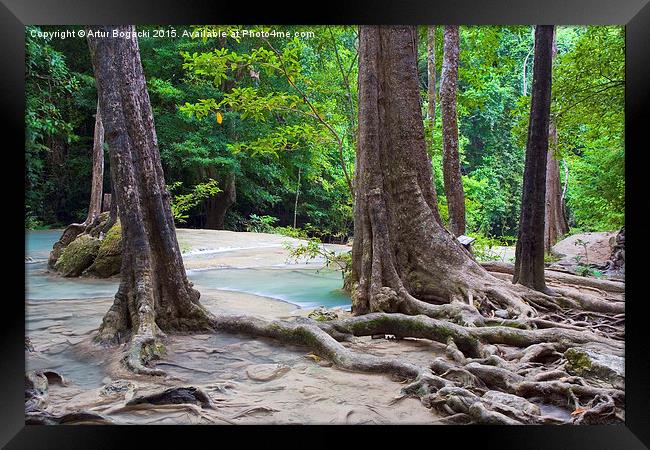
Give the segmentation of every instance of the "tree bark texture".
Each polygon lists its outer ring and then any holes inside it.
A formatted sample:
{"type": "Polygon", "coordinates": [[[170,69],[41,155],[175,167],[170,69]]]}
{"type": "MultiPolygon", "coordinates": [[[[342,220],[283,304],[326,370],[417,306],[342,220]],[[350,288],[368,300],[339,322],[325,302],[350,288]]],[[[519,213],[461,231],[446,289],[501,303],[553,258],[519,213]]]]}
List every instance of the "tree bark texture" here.
{"type": "Polygon", "coordinates": [[[109,193],[105,193],[104,195],[103,193],[102,212],[109,211],[110,211],[111,207],[111,194],[109,193]]]}
{"type": "MultiPolygon", "coordinates": [[[[558,239],[565,235],[569,230],[565,214],[565,207],[560,180],[559,165],[559,160],[557,159],[558,139],[557,127],[551,117],[549,124],[549,149],[547,157],[546,174],[545,209],[544,246],[546,252],[550,252],[552,246],[556,243],[558,239]]],[[[552,54],[554,60],[557,54],[556,36],[554,32],[552,54]]]]}
{"type": "Polygon", "coordinates": [[[549,136],[550,106],[551,98],[552,55],[553,26],[537,25],[535,32],[535,46],[532,93],[525,164],[521,211],[515,259],[515,269],[513,281],[539,291],[546,291],[544,278],[544,224],[546,181],[546,170],[549,136]]]}
{"type": "Polygon", "coordinates": [[[481,303],[486,297],[513,308],[519,314],[532,315],[531,309],[503,290],[509,287],[490,275],[480,266],[440,223],[432,190],[431,165],[427,156],[422,117],[420,112],[415,50],[415,27],[361,26],[360,32],[359,105],[359,141],[356,171],[355,230],[351,279],[353,310],[357,315],[373,311],[419,313],[434,316],[448,313],[430,303],[443,304],[458,300],[467,306],[481,303]]]}
{"type": "Polygon", "coordinates": [[[225,228],[225,218],[227,212],[236,201],[236,193],[235,174],[231,172],[225,175],[221,188],[222,190],[212,197],[207,199],[205,204],[206,210],[206,222],[205,227],[209,229],[214,229],[221,230],[225,228]]]}
{"type": "Polygon", "coordinates": [[[443,148],[443,172],[445,192],[447,200],[449,217],[449,229],[456,237],[465,234],[465,212],[464,193],[460,168],[457,115],[457,94],[459,51],[459,27],[455,25],[447,25],[444,29],[444,53],[441,80],[440,97],[442,120],[443,148]]]}
{"type": "Polygon", "coordinates": [[[563,236],[568,233],[569,229],[565,214],[564,202],[562,196],[562,190],[560,180],[559,162],[555,156],[555,149],[558,141],[557,130],[552,118],[549,127],[549,153],[547,157],[546,174],[545,201],[545,208],[544,247],[546,252],[550,252],[552,246],[563,236]]]}
{"type": "MultiPolygon", "coordinates": [[[[428,56],[427,60],[428,64],[428,117],[430,132],[431,151],[436,152],[434,140],[436,113],[436,81],[435,58],[435,36],[436,26],[429,26],[428,29],[427,50],[428,56]]],[[[436,206],[438,203],[437,193],[435,187],[435,176],[433,170],[432,173],[433,193],[436,206]]]]}
{"type": "Polygon", "coordinates": [[[427,47],[428,55],[427,62],[428,78],[428,118],[431,129],[431,136],[433,139],[433,132],[435,124],[436,102],[436,82],[435,59],[435,36],[436,26],[428,26],[428,33],[427,47]]]}
{"type": "MultiPolygon", "coordinates": [[[[84,233],[89,227],[93,226],[101,213],[103,182],[104,160],[103,146],[104,142],[104,131],[101,118],[99,101],[97,105],[95,124],[92,159],[93,163],[91,177],[91,192],[87,216],[83,223],[72,223],[66,228],[57,242],[53,245],[53,249],[50,253],[48,260],[48,268],[54,269],[56,263],[66,247],[80,235],[84,233]]],[[[62,160],[56,164],[62,167],[62,160]]]]}
{"type": "Polygon", "coordinates": [[[98,217],[101,212],[103,187],[104,163],[104,130],[101,117],[99,101],[97,107],[95,125],[94,129],[92,178],[91,185],[91,193],[87,218],[84,222],[85,225],[89,225],[98,217]]]}
{"type": "MultiPolygon", "coordinates": [[[[122,228],[123,254],[120,285],[113,304],[105,316],[97,337],[98,341],[105,343],[119,343],[130,337],[133,345],[126,361],[134,370],[146,372],[141,362],[156,356],[158,347],[156,338],[166,331],[208,329],[208,313],[199,302],[199,294],[187,279],[176,237],[170,206],[170,196],[165,186],[149,96],[147,90],[136,38],[88,37],[109,151],[111,168],[114,172],[114,195],[122,228]]],[[[119,31],[135,34],[135,26],[118,26],[119,31]]],[[[114,27],[97,27],[110,36],[114,27]]]]}

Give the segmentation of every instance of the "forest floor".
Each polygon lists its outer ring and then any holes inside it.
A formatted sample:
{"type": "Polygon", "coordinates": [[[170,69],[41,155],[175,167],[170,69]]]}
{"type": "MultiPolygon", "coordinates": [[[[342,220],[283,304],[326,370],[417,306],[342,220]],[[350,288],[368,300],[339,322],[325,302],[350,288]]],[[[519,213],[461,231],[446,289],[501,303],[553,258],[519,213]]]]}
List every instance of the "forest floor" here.
{"type": "MultiPolygon", "coordinates": [[[[166,342],[166,354],[156,365],[168,374],[164,377],[139,376],[125,370],[120,360],[122,352],[114,348],[100,349],[91,340],[113,298],[86,298],[75,300],[26,300],[27,328],[34,352],[26,352],[28,370],[47,369],[62,373],[66,379],[64,383],[50,382],[45,410],[55,416],[81,412],[98,414],[113,423],[123,424],[298,423],[325,424],[332,423],[435,423],[442,418],[415,398],[398,398],[403,384],[387,375],[349,372],[335,368],[303,347],[289,346],[265,339],[256,339],[224,333],[180,335],[169,336],[166,342]],[[180,387],[197,388],[207,395],[210,404],[158,404],[154,401],[140,402],[136,399],[160,393],[167,389],[180,387]]],[[[290,264],[284,242],[299,243],[297,239],[271,234],[179,229],[178,238],[187,269],[274,267],[279,270],[321,266],[323,261],[313,261],[309,264],[290,264]]],[[[249,293],[201,288],[201,302],[213,313],[249,314],[267,318],[288,318],[307,315],[309,311],[287,302],[249,293]]],[[[436,357],[445,357],[445,345],[424,339],[391,339],[363,337],[342,344],[356,352],[391,357],[399,354],[402,360],[424,367],[436,357]]],[[[578,237],[573,236],[557,245],[567,261],[585,251],[582,246],[573,244],[578,237]]],[[[544,413],[568,421],[571,410],[540,404],[544,413]]],[[[598,247],[607,242],[609,235],[592,233],[591,242],[598,247]]],[[[594,249],[593,255],[588,244],[589,262],[596,262],[601,254],[594,249]]],[[[339,318],[351,315],[342,308],[333,308],[339,318]]],[[[328,249],[338,251],[350,250],[348,246],[332,245],[328,249]]],[[[77,419],[72,423],[94,423],[95,419],[77,419]]]]}

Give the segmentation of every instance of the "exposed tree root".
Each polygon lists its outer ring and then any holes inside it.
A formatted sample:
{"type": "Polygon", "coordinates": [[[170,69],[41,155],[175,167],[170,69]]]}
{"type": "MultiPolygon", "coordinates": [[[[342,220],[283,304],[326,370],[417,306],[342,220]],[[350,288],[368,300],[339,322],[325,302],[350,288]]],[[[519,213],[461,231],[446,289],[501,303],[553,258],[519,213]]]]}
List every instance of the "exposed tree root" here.
{"type": "MultiPolygon", "coordinates": [[[[575,423],[607,423],[619,420],[624,404],[624,391],[607,387],[567,372],[564,352],[571,348],[588,346],[603,355],[622,356],[624,349],[624,308],[592,307],[606,301],[586,293],[582,299],[569,289],[559,289],[561,296],[551,296],[516,285],[505,285],[497,278],[481,295],[474,293],[473,304],[456,301],[445,304],[431,304],[417,299],[404,290],[385,289],[374,296],[403,312],[375,312],[332,321],[319,322],[306,318],[291,320],[272,320],[240,315],[213,315],[204,309],[184,320],[183,326],[170,328],[187,331],[208,329],[274,339],[283,343],[305,346],[340,369],[358,372],[387,374],[399,381],[410,381],[395,401],[405,397],[418,397],[425,405],[449,416],[448,421],[456,423],[545,424],[570,421],[544,415],[531,400],[550,403],[565,410],[575,423]],[[341,343],[358,337],[384,335],[432,340],[446,345],[445,358],[436,358],[425,368],[398,358],[385,358],[354,352],[341,343]],[[494,316],[495,306],[516,305],[508,299],[515,295],[534,312],[533,316],[512,314],[512,318],[494,316]]],[[[113,314],[107,314],[102,329],[101,339],[125,341],[119,332],[129,320],[138,323],[124,357],[125,365],[134,372],[143,375],[165,375],[164,371],[150,363],[160,356],[164,335],[146,301],[141,303],[137,314],[126,317],[117,293],[113,314]]],[[[624,306],[623,301],[610,304],[624,306]]]]}
{"type": "MultiPolygon", "coordinates": [[[[569,421],[542,415],[538,407],[527,399],[540,399],[577,414],[573,419],[576,423],[608,423],[619,419],[624,402],[624,392],[617,389],[592,386],[580,377],[570,375],[562,368],[563,352],[570,348],[585,345],[596,346],[607,354],[622,354],[624,343],[587,331],[562,328],[526,329],[499,326],[467,327],[421,315],[413,316],[396,313],[372,313],[323,323],[304,318],[292,320],[268,320],[250,316],[234,315],[210,316],[213,330],[274,339],[284,343],[305,346],[317,355],[330,361],[338,368],[351,371],[388,374],[401,381],[411,380],[396,401],[407,396],[420,398],[424,405],[449,416],[445,422],[453,423],[538,424],[565,423],[569,421]],[[398,337],[423,338],[446,344],[446,358],[435,358],[427,368],[401,360],[356,353],[340,343],[361,336],[394,335],[398,337]]],[[[136,345],[132,345],[130,363],[139,373],[160,375],[162,371],[146,367],[141,360],[137,363],[136,345]]],[[[149,343],[143,342],[141,349],[149,343]]]]}
{"type": "MultiPolygon", "coordinates": [[[[584,277],[569,273],[551,269],[545,269],[545,276],[548,281],[554,281],[572,285],[596,288],[603,291],[617,293],[621,293],[625,292],[625,285],[623,282],[584,277]]],[[[490,272],[504,273],[510,275],[514,274],[514,265],[509,263],[503,262],[492,261],[488,262],[482,262],[481,265],[490,272]]]]}

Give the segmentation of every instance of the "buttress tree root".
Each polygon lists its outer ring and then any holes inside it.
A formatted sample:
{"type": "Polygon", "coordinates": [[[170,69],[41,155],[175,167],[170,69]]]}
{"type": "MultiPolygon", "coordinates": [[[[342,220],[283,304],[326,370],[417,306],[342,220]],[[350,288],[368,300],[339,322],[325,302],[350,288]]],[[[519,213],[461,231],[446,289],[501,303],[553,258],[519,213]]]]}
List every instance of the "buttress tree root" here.
{"type": "Polygon", "coordinates": [[[263,319],[238,315],[215,315],[210,321],[215,330],[274,339],[284,343],[306,346],[314,353],[330,361],[338,368],[351,371],[388,374],[398,381],[411,381],[393,402],[408,396],[420,398],[425,406],[436,409],[447,421],[464,423],[537,424],[565,423],[569,420],[543,415],[537,403],[553,404],[573,414],[571,420],[576,423],[611,423],[623,420],[624,391],[606,384],[592,382],[568,372],[565,351],[586,346],[601,354],[622,356],[624,345],[622,341],[598,335],[589,330],[568,330],[563,328],[526,330],[500,326],[466,327],[424,316],[412,316],[395,313],[370,313],[362,316],[324,322],[301,318],[292,321],[263,319]],[[341,343],[361,336],[389,335],[427,339],[446,344],[445,357],[437,357],[425,368],[397,358],[393,359],[355,353],[341,343]]]}
{"type": "Polygon", "coordinates": [[[168,331],[195,331],[209,329],[209,314],[199,302],[199,294],[187,279],[176,237],[170,205],[170,194],[166,188],[156,138],[153,116],[133,26],[117,27],[132,38],[97,38],[97,30],[112,36],[112,27],[98,27],[88,39],[109,152],[114,195],[122,230],[122,253],[121,282],[113,304],[105,316],[96,339],[99,343],[108,344],[130,342],[130,347],[125,356],[125,363],[133,372],[151,375],[161,375],[161,370],[147,367],[146,362],[159,357],[164,351],[160,339],[168,331]]]}

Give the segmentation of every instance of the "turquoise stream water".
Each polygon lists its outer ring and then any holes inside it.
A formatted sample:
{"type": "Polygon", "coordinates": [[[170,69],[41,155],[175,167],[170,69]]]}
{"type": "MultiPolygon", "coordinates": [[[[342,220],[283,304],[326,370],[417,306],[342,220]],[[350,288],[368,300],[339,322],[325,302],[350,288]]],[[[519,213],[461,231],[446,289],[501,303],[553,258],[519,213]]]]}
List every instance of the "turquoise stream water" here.
{"type": "MultiPolygon", "coordinates": [[[[310,269],[293,269],[284,267],[280,268],[213,269],[188,271],[188,276],[198,289],[222,289],[245,292],[278,299],[293,303],[304,308],[323,306],[329,307],[350,305],[350,298],[340,291],[342,280],[340,272],[310,269]]],[[[26,255],[34,260],[26,264],[26,297],[31,300],[58,300],[87,298],[110,297],[115,294],[119,280],[114,278],[108,280],[89,278],[63,278],[47,271],[47,258],[54,242],[60,237],[61,230],[47,230],[26,232],[26,255]]]]}

